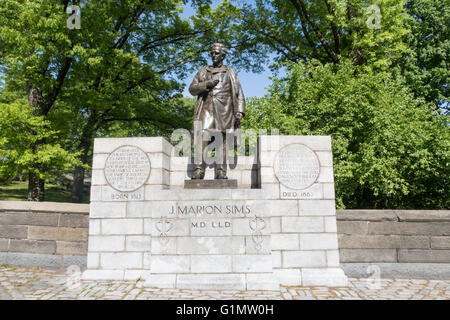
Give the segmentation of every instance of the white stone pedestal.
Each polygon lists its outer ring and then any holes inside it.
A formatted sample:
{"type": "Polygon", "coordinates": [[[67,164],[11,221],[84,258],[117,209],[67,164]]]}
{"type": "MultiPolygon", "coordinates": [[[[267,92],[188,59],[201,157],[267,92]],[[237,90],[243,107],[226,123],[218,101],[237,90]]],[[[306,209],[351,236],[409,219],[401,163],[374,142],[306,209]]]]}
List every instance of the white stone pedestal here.
{"type": "Polygon", "coordinates": [[[298,286],[347,286],[347,278],[340,267],[336,225],[331,137],[311,136],[261,136],[256,157],[239,157],[236,165],[228,167],[228,177],[238,180],[238,189],[182,189],[183,181],[191,175],[187,157],[173,157],[173,146],[161,137],[116,139],[110,138],[96,139],[94,145],[87,269],[83,274],[83,279],[135,280],[144,278],[148,286],[164,288],[258,290],[277,290],[279,285],[298,286]]]}

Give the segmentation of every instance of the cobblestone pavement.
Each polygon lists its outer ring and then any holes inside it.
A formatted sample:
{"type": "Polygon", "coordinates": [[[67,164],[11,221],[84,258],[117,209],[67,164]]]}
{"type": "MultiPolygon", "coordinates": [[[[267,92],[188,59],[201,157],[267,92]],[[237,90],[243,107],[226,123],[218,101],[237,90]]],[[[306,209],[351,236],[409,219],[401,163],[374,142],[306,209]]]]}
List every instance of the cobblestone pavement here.
{"type": "Polygon", "coordinates": [[[283,287],[278,291],[201,290],[157,289],[144,286],[142,281],[81,281],[81,284],[76,281],[76,274],[70,276],[63,270],[0,266],[0,300],[17,299],[43,300],[50,299],[74,299],[93,300],[121,299],[128,300],[142,299],[159,300],[191,300],[200,299],[204,300],[215,299],[225,300],[229,299],[242,300],[280,300],[284,299],[307,300],[316,300],[332,299],[343,300],[378,299],[397,300],[416,299],[439,300],[450,300],[450,280],[391,279],[380,279],[378,283],[374,281],[370,282],[366,279],[349,279],[349,287],[336,288],[318,287],[283,287]]]}

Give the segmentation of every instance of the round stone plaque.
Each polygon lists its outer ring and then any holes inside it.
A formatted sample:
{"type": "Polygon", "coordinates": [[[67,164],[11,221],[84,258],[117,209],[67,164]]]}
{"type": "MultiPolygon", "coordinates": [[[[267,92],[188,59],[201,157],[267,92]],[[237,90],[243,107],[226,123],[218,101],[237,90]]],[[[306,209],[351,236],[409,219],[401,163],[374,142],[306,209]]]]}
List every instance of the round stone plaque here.
{"type": "Polygon", "coordinates": [[[122,192],[131,192],[136,190],[142,186],[147,180],[150,174],[151,167],[149,158],[144,151],[137,147],[133,146],[122,146],[113,151],[106,160],[104,173],[107,183],[116,190],[122,192]]]}
{"type": "Polygon", "coordinates": [[[299,190],[308,188],[315,182],[319,175],[320,167],[319,161],[316,154],[309,148],[301,144],[291,144],[281,149],[276,155],[274,163],[274,168],[275,174],[281,184],[288,188],[299,190]]]}

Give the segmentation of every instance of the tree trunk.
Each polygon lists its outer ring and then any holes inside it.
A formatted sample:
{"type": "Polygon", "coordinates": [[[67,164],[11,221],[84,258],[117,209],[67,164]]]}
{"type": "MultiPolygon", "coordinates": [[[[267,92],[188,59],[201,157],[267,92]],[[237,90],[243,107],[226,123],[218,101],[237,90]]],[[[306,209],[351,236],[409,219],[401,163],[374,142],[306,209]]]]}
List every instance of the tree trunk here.
{"type": "Polygon", "coordinates": [[[28,176],[28,192],[27,201],[44,201],[44,188],[45,184],[44,180],[39,178],[39,177],[36,173],[32,172],[30,172],[28,176]]]}
{"type": "Polygon", "coordinates": [[[83,167],[76,167],[73,174],[73,182],[71,196],[71,202],[79,203],[82,202],[83,198],[84,182],[84,177],[85,171],[83,167]]]}
{"type": "MultiPolygon", "coordinates": [[[[83,131],[81,135],[79,148],[82,150],[81,158],[82,164],[87,164],[88,160],[88,154],[91,147],[92,142],[92,136],[95,128],[94,121],[94,116],[90,115],[87,120],[87,124],[83,129],[83,131]]],[[[76,167],[73,174],[73,182],[71,196],[71,202],[82,202],[84,186],[85,169],[82,167],[76,167]]]]}

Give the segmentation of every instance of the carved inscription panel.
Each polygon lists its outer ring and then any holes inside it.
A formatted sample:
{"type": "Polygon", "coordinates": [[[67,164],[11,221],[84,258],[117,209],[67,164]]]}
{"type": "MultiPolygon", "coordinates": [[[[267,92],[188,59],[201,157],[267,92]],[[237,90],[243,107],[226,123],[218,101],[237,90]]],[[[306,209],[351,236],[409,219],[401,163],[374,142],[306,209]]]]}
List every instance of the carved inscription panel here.
{"type": "Polygon", "coordinates": [[[301,144],[292,144],[285,147],[279,151],[275,158],[274,165],[274,172],[281,184],[288,188],[299,190],[305,189],[311,186],[317,179],[319,175],[320,167],[319,161],[317,155],[309,148],[301,144]]]}
{"type": "Polygon", "coordinates": [[[122,146],[111,153],[106,160],[104,173],[107,183],[116,190],[122,192],[130,192],[136,190],[145,184],[150,174],[151,167],[149,158],[144,151],[137,147],[131,146],[122,146]]]}

